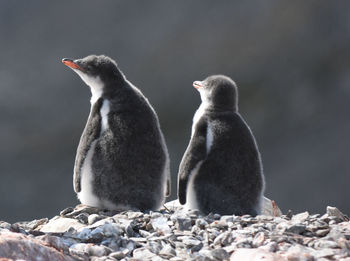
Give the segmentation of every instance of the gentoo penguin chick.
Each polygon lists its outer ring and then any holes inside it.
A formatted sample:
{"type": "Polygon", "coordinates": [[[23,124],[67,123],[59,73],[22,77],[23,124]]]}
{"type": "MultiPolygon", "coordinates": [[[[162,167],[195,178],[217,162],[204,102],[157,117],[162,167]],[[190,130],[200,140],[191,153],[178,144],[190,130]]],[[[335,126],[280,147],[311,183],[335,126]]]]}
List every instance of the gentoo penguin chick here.
{"type": "Polygon", "coordinates": [[[199,91],[202,102],[193,119],[191,139],[180,164],[178,176],[178,195],[180,203],[190,209],[198,209],[206,214],[210,213],[243,215],[248,214],[255,216],[260,213],[264,188],[264,180],[260,155],[254,137],[248,126],[238,112],[238,96],[236,84],[228,77],[221,75],[215,75],[207,78],[203,81],[194,81],[193,86],[199,91]]]}
{"type": "Polygon", "coordinates": [[[74,169],[74,189],[82,204],[106,209],[117,210],[138,209],[142,211],[147,210],[158,210],[164,202],[165,198],[170,192],[170,177],[168,152],[156,113],[141,91],[129,82],[119,69],[115,61],[106,56],[91,55],[81,59],[74,60],[65,58],[62,62],[75,71],[90,88],[92,94],[91,101],[91,108],[87,123],[81,137],[77,152],[74,169]]]}

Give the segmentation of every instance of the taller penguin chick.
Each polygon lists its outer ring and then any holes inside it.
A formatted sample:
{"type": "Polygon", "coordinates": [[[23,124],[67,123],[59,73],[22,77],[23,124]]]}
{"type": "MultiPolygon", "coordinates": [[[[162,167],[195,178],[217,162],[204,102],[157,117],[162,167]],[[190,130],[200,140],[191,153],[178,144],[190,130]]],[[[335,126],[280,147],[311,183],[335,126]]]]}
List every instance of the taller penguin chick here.
{"type": "Polygon", "coordinates": [[[260,213],[264,187],[264,180],[260,155],[254,137],[248,126],[238,112],[238,96],[236,84],[228,77],[220,75],[215,75],[207,78],[203,81],[194,81],[193,86],[199,91],[202,102],[193,119],[191,139],[180,164],[178,178],[178,196],[181,204],[186,204],[187,208],[198,209],[204,213],[232,214],[239,215],[249,214],[254,216],[260,213]]]}
{"type": "Polygon", "coordinates": [[[106,56],[91,55],[81,59],[74,60],[65,58],[62,62],[75,71],[90,88],[92,94],[91,101],[91,108],[87,123],[81,137],[77,152],[74,169],[74,189],[82,204],[107,209],[118,210],[137,209],[142,210],[158,210],[164,202],[165,196],[169,194],[170,188],[169,158],[165,142],[156,113],[141,91],[131,84],[119,69],[115,61],[106,56]]]}

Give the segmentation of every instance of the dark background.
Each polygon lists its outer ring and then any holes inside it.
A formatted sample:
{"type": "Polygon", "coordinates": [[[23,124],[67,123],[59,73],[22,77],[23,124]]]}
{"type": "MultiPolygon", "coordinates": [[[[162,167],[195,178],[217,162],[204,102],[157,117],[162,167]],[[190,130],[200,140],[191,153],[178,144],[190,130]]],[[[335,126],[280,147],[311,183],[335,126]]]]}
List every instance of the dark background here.
{"type": "Polygon", "coordinates": [[[0,176],[0,220],[14,221],[53,216],[64,208],[78,204],[72,186],[72,172],[76,148],[89,112],[90,91],[81,79],[60,62],[63,57],[80,58],[90,54],[105,54],[114,58],[130,81],[140,88],[149,99],[158,113],[171,157],[172,181],[172,200],[176,195],[176,178],[178,165],[189,140],[192,117],[200,102],[199,95],[192,86],[193,80],[203,80],[207,75],[220,73],[228,75],[238,83],[240,94],[240,112],[254,132],[262,154],[267,185],[266,196],[276,200],[283,211],[289,210],[324,213],[327,205],[337,206],[346,213],[350,213],[349,197],[350,95],[350,1],[258,1],[86,1],[21,1],[5,0],[0,2],[0,176]]]}

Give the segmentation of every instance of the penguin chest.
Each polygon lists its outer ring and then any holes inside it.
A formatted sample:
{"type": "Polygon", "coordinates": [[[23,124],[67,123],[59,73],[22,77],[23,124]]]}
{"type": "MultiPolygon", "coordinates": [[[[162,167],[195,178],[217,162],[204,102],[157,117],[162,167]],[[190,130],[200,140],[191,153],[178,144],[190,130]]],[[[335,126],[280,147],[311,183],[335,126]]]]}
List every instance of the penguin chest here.
{"type": "Polygon", "coordinates": [[[100,126],[94,126],[96,127],[100,127],[100,133],[99,137],[92,142],[88,151],[85,157],[81,170],[81,190],[78,194],[78,197],[82,203],[87,205],[99,207],[103,205],[101,201],[96,195],[94,191],[99,188],[94,188],[94,182],[96,173],[94,173],[92,166],[95,159],[94,156],[96,145],[100,138],[103,134],[109,127],[108,118],[108,114],[110,110],[109,101],[105,99],[102,106],[101,105],[100,114],[101,117],[100,126]]]}
{"type": "Polygon", "coordinates": [[[196,188],[194,185],[194,180],[198,173],[200,169],[203,162],[204,161],[199,161],[193,170],[191,171],[190,176],[187,187],[186,201],[187,201],[186,205],[186,209],[198,209],[198,203],[196,194],[196,188]]]}
{"type": "Polygon", "coordinates": [[[81,169],[81,190],[78,194],[78,197],[82,204],[99,207],[101,206],[99,198],[95,195],[94,188],[93,184],[94,184],[95,175],[93,172],[92,165],[93,157],[97,141],[98,140],[96,140],[92,142],[88,151],[81,169]]]}

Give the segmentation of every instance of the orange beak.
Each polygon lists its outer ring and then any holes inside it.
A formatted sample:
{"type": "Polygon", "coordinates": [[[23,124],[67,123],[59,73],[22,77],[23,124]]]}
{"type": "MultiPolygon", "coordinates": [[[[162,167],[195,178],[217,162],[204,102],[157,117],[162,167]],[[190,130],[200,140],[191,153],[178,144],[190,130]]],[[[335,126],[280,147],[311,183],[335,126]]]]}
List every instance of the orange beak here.
{"type": "Polygon", "coordinates": [[[83,68],[81,67],[77,64],[71,59],[67,58],[63,58],[65,59],[62,59],[62,63],[63,63],[67,66],[73,69],[77,69],[83,71],[83,68]]]}
{"type": "Polygon", "coordinates": [[[194,81],[193,83],[193,87],[197,89],[198,89],[202,87],[203,87],[203,85],[201,81],[194,81]]]}

